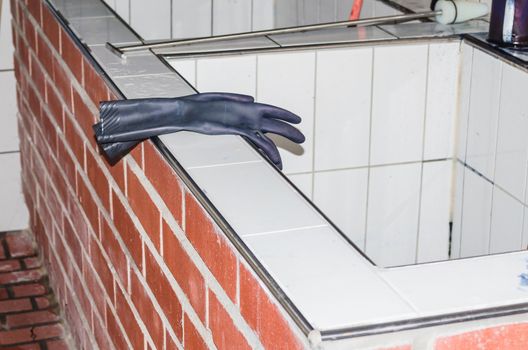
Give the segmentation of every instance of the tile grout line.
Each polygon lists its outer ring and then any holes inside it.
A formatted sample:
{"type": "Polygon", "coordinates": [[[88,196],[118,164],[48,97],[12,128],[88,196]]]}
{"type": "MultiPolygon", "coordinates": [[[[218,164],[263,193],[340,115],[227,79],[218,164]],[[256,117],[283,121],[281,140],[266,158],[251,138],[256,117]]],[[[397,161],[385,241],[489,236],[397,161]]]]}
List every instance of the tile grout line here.
{"type": "Polygon", "coordinates": [[[423,194],[423,183],[424,163],[423,161],[425,153],[426,135],[426,129],[428,106],[428,100],[430,68],[430,44],[427,45],[426,61],[425,84],[424,104],[423,117],[422,140],[422,154],[421,156],[422,160],[420,168],[420,184],[419,189],[418,208],[418,212],[416,232],[415,255],[414,259],[414,263],[417,264],[418,262],[419,251],[420,235],[421,214],[423,194]]]}
{"type": "Polygon", "coordinates": [[[242,239],[254,237],[258,236],[262,236],[276,234],[277,234],[300,231],[305,230],[309,230],[318,228],[331,227],[329,224],[321,224],[317,225],[303,226],[298,227],[280,230],[267,231],[263,232],[252,233],[240,236],[242,239]]]}
{"type": "Polygon", "coordinates": [[[316,147],[316,136],[317,114],[317,101],[316,103],[317,97],[317,80],[318,68],[317,70],[318,62],[318,54],[319,55],[317,51],[314,52],[314,73],[313,82],[314,86],[313,101],[313,105],[312,140],[311,178],[311,193],[309,197],[312,201],[315,196],[315,169],[316,147]]]}

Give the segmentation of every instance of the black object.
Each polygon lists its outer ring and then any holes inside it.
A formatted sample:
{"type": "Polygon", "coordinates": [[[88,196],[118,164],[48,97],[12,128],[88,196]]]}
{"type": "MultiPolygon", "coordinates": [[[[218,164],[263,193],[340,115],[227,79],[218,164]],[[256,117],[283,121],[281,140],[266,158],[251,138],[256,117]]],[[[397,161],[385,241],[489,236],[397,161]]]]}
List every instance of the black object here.
{"type": "Polygon", "coordinates": [[[254,102],[253,97],[244,95],[225,93],[203,93],[177,98],[157,98],[110,101],[104,101],[100,103],[100,121],[93,126],[96,139],[110,163],[114,164],[142,141],[154,136],[181,131],[191,131],[211,135],[222,135],[231,134],[244,136],[265,154],[278,168],[282,169],[282,163],[277,147],[264,133],[273,133],[283,136],[296,143],[302,143],[305,139],[304,135],[297,129],[288,123],[298,124],[302,121],[300,117],[288,111],[278,107],[254,102]]]}
{"type": "Polygon", "coordinates": [[[524,48],[528,47],[528,0],[493,0],[490,19],[490,24],[488,40],[503,47],[524,48]]]}

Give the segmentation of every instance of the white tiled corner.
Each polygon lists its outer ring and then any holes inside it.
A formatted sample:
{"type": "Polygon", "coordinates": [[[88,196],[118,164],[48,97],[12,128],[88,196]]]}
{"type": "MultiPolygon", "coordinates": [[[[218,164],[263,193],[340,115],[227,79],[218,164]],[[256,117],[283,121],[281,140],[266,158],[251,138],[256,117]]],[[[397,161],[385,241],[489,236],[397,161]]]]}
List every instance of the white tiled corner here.
{"type": "Polygon", "coordinates": [[[222,214],[240,236],[262,233],[326,225],[326,221],[306,202],[298,192],[293,189],[268,163],[258,162],[190,169],[189,173],[215,206],[222,214]]]}
{"type": "Polygon", "coordinates": [[[126,22],[129,23],[130,21],[130,1],[132,0],[115,0],[115,10],[120,17],[126,22]]]}
{"type": "Polygon", "coordinates": [[[473,62],[468,126],[467,146],[466,163],[488,178],[493,180],[494,165],[496,146],[496,140],[499,109],[500,86],[502,66],[501,61],[475,48],[473,56],[473,62]]]}
{"type": "Polygon", "coordinates": [[[458,40],[455,42],[443,42],[429,45],[428,79],[427,90],[427,99],[425,127],[424,150],[424,160],[451,158],[454,152],[453,125],[456,121],[458,90],[460,42],[458,40]]]}
{"type": "Polygon", "coordinates": [[[179,132],[159,136],[169,150],[175,155],[182,166],[187,169],[201,167],[205,167],[249,162],[262,161],[262,157],[246,142],[240,136],[230,135],[206,135],[190,132],[179,132]]]}
{"type": "Polygon", "coordinates": [[[491,215],[492,195],[492,187],[491,183],[468,168],[465,168],[464,181],[464,189],[462,215],[462,221],[460,249],[460,257],[469,257],[487,254],[489,250],[489,240],[491,215]]]}
{"type": "Polygon", "coordinates": [[[512,197],[499,188],[494,187],[493,191],[492,214],[491,219],[490,242],[489,253],[496,253],[509,252],[521,249],[522,237],[524,208],[522,203],[512,197]]]}
{"type": "Polygon", "coordinates": [[[213,0],[213,35],[219,35],[236,33],[247,32],[251,31],[252,15],[252,0],[213,0]]]}
{"type": "Polygon", "coordinates": [[[275,20],[274,5],[275,7],[275,0],[260,0],[256,1],[253,1],[252,8],[252,31],[265,30],[274,28],[275,20]]]}
{"type": "Polygon", "coordinates": [[[0,96],[2,96],[2,114],[0,118],[0,153],[3,152],[15,151],[19,149],[18,133],[17,126],[17,114],[16,83],[15,75],[13,71],[7,71],[3,72],[0,72],[0,96]]]}
{"type": "Polygon", "coordinates": [[[457,131],[456,136],[456,152],[457,158],[464,162],[466,159],[466,153],[468,124],[470,101],[473,54],[473,47],[463,42],[461,43],[460,63],[460,79],[458,103],[458,115],[456,127],[457,131]]]}
{"type": "Polygon", "coordinates": [[[453,197],[452,200],[452,221],[451,244],[450,258],[455,259],[460,257],[460,248],[462,229],[462,215],[463,205],[464,183],[465,169],[464,165],[457,161],[453,170],[455,173],[453,177],[452,192],[453,197]]]}
{"type": "Polygon", "coordinates": [[[251,96],[255,96],[256,92],[256,56],[252,55],[245,55],[241,56],[237,55],[217,58],[205,58],[197,60],[197,76],[196,87],[201,93],[206,92],[226,92],[243,94],[251,96]]]}
{"type": "Polygon", "coordinates": [[[302,122],[297,126],[306,137],[306,141],[300,145],[295,144],[279,136],[270,135],[277,144],[283,161],[285,173],[298,173],[312,171],[313,155],[313,139],[315,84],[315,52],[297,52],[291,53],[263,54],[258,56],[257,89],[257,102],[272,104],[289,110],[302,118],[302,122]]]}
{"type": "Polygon", "coordinates": [[[9,153],[7,154],[0,154],[0,183],[0,232],[25,229],[28,227],[29,215],[22,192],[21,180],[20,153],[9,153]]]}
{"type": "Polygon", "coordinates": [[[525,93],[528,89],[528,73],[512,66],[504,64],[503,68],[502,79],[502,90],[500,102],[499,123],[499,129],[497,139],[497,145],[495,165],[495,183],[500,186],[519,200],[524,202],[525,185],[527,174],[528,148],[528,139],[527,135],[528,127],[528,100],[525,93]]]}
{"type": "Polygon", "coordinates": [[[309,173],[307,174],[300,174],[288,175],[289,180],[292,181],[295,186],[306,196],[311,200],[313,196],[312,192],[313,174],[309,173]]]}
{"type": "Polygon", "coordinates": [[[176,1],[173,1],[172,10],[172,38],[177,39],[211,36],[212,32],[212,0],[180,0],[176,1]]]}
{"type": "Polygon", "coordinates": [[[156,0],[155,6],[151,1],[135,0],[131,0],[130,5],[130,25],[134,28],[143,39],[151,40],[171,39],[171,0],[156,0]]]}
{"type": "Polygon", "coordinates": [[[421,163],[376,167],[370,169],[366,240],[366,254],[373,259],[376,264],[387,266],[413,264],[416,258],[416,244],[418,229],[421,163]]]}
{"type": "Polygon", "coordinates": [[[11,20],[10,1],[2,1],[0,4],[2,7],[0,10],[1,15],[0,22],[0,70],[13,69],[14,65],[13,60],[13,47],[11,29],[11,20]]]}
{"type": "Polygon", "coordinates": [[[414,312],[410,306],[373,271],[355,249],[329,227],[294,231],[248,237],[244,239],[255,255],[311,324],[318,330],[326,330],[388,321],[413,316],[414,312]]]}
{"type": "Polygon", "coordinates": [[[419,227],[417,251],[417,262],[419,263],[444,260],[448,259],[449,247],[451,203],[451,190],[452,170],[454,165],[452,159],[443,161],[427,162],[423,164],[419,227]]]}
{"type": "Polygon", "coordinates": [[[314,173],[314,202],[340,229],[344,233],[361,249],[364,249],[365,241],[365,232],[367,201],[368,175],[368,168],[362,168],[360,169],[331,171],[318,173],[314,173]]]}
{"type": "Polygon", "coordinates": [[[170,59],[166,61],[186,80],[186,81],[194,87],[196,87],[196,60],[192,59],[170,59]]]}
{"type": "Polygon", "coordinates": [[[364,166],[368,165],[371,96],[372,62],[372,48],[356,48],[352,49],[322,50],[317,53],[315,144],[315,171],[320,170],[364,166]]]}
{"type": "Polygon", "coordinates": [[[371,138],[371,164],[383,164],[422,160],[422,148],[424,119],[428,45],[400,45],[398,46],[379,46],[374,49],[374,66],[371,138]]]}

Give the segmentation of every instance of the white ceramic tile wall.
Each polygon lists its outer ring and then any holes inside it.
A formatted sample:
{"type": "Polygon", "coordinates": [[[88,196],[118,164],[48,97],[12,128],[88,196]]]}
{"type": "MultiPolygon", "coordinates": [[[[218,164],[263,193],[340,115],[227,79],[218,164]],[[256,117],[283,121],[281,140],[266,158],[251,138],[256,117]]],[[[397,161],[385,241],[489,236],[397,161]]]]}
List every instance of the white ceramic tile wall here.
{"type": "Polygon", "coordinates": [[[201,92],[229,92],[243,94],[253,96],[257,95],[256,94],[257,59],[255,55],[240,55],[242,56],[211,58],[199,59],[197,62],[197,75],[196,88],[201,92]]]}
{"type": "Polygon", "coordinates": [[[274,28],[274,4],[275,0],[259,0],[253,1],[252,8],[252,29],[253,31],[270,29],[274,28]]]}
{"type": "Polygon", "coordinates": [[[130,24],[134,29],[143,39],[150,40],[168,39],[171,38],[171,0],[156,0],[154,5],[151,1],[137,0],[131,0],[130,5],[130,24]]]}
{"type": "Polygon", "coordinates": [[[320,170],[364,166],[368,165],[371,99],[372,61],[373,48],[354,48],[352,49],[320,50],[317,54],[315,142],[315,170],[320,170]],[[344,151],[335,152],[339,149],[344,151]]]}
{"type": "Polygon", "coordinates": [[[385,46],[377,46],[374,51],[374,64],[372,108],[371,149],[370,164],[383,164],[422,160],[422,147],[424,120],[427,67],[428,45],[411,45],[385,46]]]}
{"type": "Polygon", "coordinates": [[[212,21],[213,35],[219,35],[251,31],[252,27],[252,0],[214,0],[213,2],[212,17],[213,15],[212,21]]]}
{"type": "Polygon", "coordinates": [[[367,202],[368,172],[367,168],[314,173],[314,192],[313,197],[314,201],[323,212],[361,249],[364,249],[365,241],[365,231],[367,202]]]}
{"type": "Polygon", "coordinates": [[[192,59],[175,59],[168,61],[171,66],[190,84],[194,87],[196,87],[196,60],[192,59]]]}
{"type": "Polygon", "coordinates": [[[0,232],[14,230],[26,229],[28,226],[28,213],[22,192],[20,172],[21,173],[19,152],[15,153],[0,154],[0,232]]]}
{"type": "Polygon", "coordinates": [[[439,261],[448,259],[449,246],[451,203],[451,193],[452,173],[454,164],[452,160],[423,163],[421,196],[419,220],[418,240],[416,248],[417,252],[416,262],[420,263],[434,261],[439,261]]]}
{"type": "Polygon", "coordinates": [[[502,68],[501,62],[495,58],[479,50],[474,50],[473,57],[471,89],[468,128],[466,163],[472,167],[489,179],[493,180],[497,127],[499,107],[500,87],[500,80],[502,68]]]}
{"type": "Polygon", "coordinates": [[[462,218],[463,204],[464,186],[465,166],[457,160],[454,169],[452,191],[453,196],[452,201],[452,228],[451,235],[450,258],[455,259],[460,257],[460,247],[462,231],[462,218]]]}
{"type": "Polygon", "coordinates": [[[418,228],[418,219],[420,195],[420,185],[421,163],[376,167],[370,169],[367,220],[366,254],[378,264],[383,266],[402,265],[415,263],[418,228]]]}
{"type": "Polygon", "coordinates": [[[132,0],[115,0],[115,10],[118,14],[124,21],[129,22],[130,20],[130,1],[132,0]]]}
{"type": "Polygon", "coordinates": [[[498,253],[519,250],[521,249],[522,237],[524,208],[522,203],[512,197],[497,187],[493,188],[493,197],[491,223],[489,253],[498,253]]]}
{"type": "Polygon", "coordinates": [[[300,191],[310,199],[314,198],[313,197],[312,188],[313,190],[313,174],[309,173],[308,174],[304,174],[288,175],[288,177],[300,191]]]}
{"type": "Polygon", "coordinates": [[[2,10],[1,8],[0,29],[0,70],[13,69],[13,50],[11,30],[11,20],[10,1],[5,0],[1,2],[2,10]]]}
{"type": "Polygon", "coordinates": [[[457,39],[455,42],[448,43],[430,44],[429,49],[427,95],[425,127],[424,146],[424,159],[440,159],[453,157],[454,142],[449,140],[453,140],[453,126],[456,120],[458,89],[460,43],[457,39]]]}
{"type": "Polygon", "coordinates": [[[0,119],[0,153],[16,151],[19,149],[18,139],[17,120],[16,78],[13,71],[0,71],[0,96],[2,96],[2,111],[0,119]]]}
{"type": "Polygon", "coordinates": [[[525,93],[528,89],[528,74],[521,71],[517,68],[504,64],[503,67],[499,119],[499,124],[497,140],[495,182],[497,184],[522,202],[524,200],[525,186],[527,175],[528,147],[528,139],[527,135],[528,127],[528,100],[525,93]]]}
{"type": "Polygon", "coordinates": [[[489,249],[489,239],[491,215],[492,197],[492,184],[484,178],[467,168],[465,168],[464,181],[462,215],[462,224],[460,240],[460,257],[467,257],[487,254],[489,249]]]}
{"type": "Polygon", "coordinates": [[[212,0],[172,0],[172,37],[176,39],[209,36],[212,34],[211,28],[212,18],[212,0]]]}
{"type": "Polygon", "coordinates": [[[314,52],[298,52],[294,53],[263,54],[258,57],[257,88],[256,98],[260,102],[280,106],[302,117],[302,121],[298,128],[307,136],[305,142],[301,145],[295,145],[290,142],[286,142],[280,137],[271,136],[278,145],[284,165],[284,173],[298,173],[312,171],[313,163],[313,143],[315,80],[315,66],[316,56],[314,52]]]}

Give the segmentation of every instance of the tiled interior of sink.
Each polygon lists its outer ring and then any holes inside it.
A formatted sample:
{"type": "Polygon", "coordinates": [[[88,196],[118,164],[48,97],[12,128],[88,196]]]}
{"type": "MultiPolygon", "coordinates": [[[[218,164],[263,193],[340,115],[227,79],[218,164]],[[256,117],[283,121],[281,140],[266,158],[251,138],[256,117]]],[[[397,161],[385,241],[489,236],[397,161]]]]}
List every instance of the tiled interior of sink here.
{"type": "Polygon", "coordinates": [[[451,41],[334,49],[324,49],[228,56],[170,59],[170,64],[201,92],[214,91],[231,91],[255,96],[257,101],[282,106],[302,116],[300,128],[308,139],[299,147],[276,137],[285,165],[284,172],[367,256],[380,266],[396,266],[518,250],[526,246],[527,229],[523,229],[524,207],[524,184],[526,176],[526,150],[521,154],[511,152],[523,139],[520,134],[507,140],[503,135],[512,135],[521,120],[510,121],[512,115],[522,116],[521,110],[510,111],[509,96],[499,96],[501,84],[521,85],[526,74],[458,41],[451,41]],[[495,147],[502,147],[504,153],[495,152],[495,147]],[[518,169],[511,171],[515,159],[518,169]],[[498,119],[504,121],[500,129],[498,119]]]}

